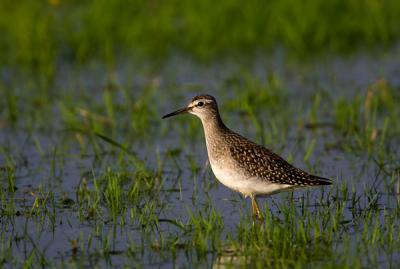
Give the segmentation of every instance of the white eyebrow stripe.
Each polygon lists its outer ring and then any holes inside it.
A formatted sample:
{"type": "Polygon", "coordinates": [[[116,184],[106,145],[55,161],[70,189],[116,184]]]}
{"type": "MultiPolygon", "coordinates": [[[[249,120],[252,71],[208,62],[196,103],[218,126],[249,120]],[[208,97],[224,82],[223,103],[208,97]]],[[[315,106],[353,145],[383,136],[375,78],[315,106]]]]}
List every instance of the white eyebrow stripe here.
{"type": "Polygon", "coordinates": [[[208,104],[213,103],[213,100],[207,99],[199,99],[192,102],[192,107],[195,106],[197,106],[199,102],[203,102],[204,104],[208,104]]]}

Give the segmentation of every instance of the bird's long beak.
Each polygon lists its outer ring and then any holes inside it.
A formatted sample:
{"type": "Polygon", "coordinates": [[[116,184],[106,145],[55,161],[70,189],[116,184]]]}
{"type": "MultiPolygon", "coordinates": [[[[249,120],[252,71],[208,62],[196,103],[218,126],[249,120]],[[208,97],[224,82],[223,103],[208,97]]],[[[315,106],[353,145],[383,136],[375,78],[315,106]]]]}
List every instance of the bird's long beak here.
{"type": "Polygon", "coordinates": [[[189,112],[191,109],[191,107],[187,107],[180,109],[171,113],[165,115],[161,118],[163,119],[177,115],[189,112]]]}

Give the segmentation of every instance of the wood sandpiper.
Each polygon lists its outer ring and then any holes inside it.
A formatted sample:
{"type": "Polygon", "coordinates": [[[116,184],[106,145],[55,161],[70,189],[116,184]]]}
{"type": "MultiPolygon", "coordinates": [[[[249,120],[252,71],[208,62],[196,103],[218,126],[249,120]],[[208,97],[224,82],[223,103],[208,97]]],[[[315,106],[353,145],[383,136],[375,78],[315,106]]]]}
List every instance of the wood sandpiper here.
{"type": "Polygon", "coordinates": [[[227,128],[221,119],[216,101],[214,97],[210,95],[198,95],[192,99],[190,103],[184,108],[183,108],[162,117],[165,118],[184,113],[188,113],[193,114],[200,118],[203,126],[209,160],[213,172],[217,179],[224,185],[231,189],[251,198],[253,214],[254,217],[261,220],[262,216],[259,207],[257,203],[256,196],[265,196],[291,189],[308,186],[328,185],[332,184],[331,180],[310,174],[300,169],[293,166],[281,157],[268,149],[249,140],[227,128]]]}

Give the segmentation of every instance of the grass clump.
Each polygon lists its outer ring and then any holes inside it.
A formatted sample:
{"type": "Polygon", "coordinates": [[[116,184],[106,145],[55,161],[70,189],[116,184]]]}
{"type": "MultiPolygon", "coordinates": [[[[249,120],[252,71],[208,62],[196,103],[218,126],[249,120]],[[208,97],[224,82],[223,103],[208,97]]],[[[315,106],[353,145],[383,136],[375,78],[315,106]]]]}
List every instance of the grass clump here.
{"type": "Polygon", "coordinates": [[[358,94],[350,99],[339,98],[335,101],[333,110],[336,130],[342,134],[350,143],[348,144],[349,148],[363,151],[365,150],[370,154],[378,151],[380,158],[391,150],[385,142],[388,138],[393,138],[397,137],[396,133],[399,128],[395,115],[399,112],[397,108],[393,106],[393,100],[399,100],[397,89],[389,86],[386,81],[380,80],[370,86],[365,94],[358,94]]]}

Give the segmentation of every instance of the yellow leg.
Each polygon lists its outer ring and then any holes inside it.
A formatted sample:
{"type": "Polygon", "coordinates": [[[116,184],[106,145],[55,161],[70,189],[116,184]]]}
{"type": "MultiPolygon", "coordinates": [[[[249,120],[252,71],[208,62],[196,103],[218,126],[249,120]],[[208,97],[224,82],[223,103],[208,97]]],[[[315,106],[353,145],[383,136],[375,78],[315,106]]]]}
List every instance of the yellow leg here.
{"type": "Polygon", "coordinates": [[[263,217],[258,205],[255,195],[251,195],[252,208],[253,214],[253,218],[258,219],[256,220],[262,221],[263,219],[263,217]]]}

